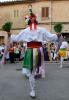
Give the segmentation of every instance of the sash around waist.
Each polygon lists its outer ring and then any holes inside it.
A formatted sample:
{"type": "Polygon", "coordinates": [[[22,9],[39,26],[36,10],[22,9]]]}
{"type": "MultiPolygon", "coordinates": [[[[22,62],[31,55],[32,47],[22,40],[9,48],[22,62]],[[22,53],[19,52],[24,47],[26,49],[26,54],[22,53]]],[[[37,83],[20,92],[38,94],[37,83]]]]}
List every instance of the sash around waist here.
{"type": "Polygon", "coordinates": [[[42,43],[40,42],[34,41],[30,41],[32,42],[27,42],[27,47],[30,48],[37,48],[42,47],[42,43]]]}
{"type": "Polygon", "coordinates": [[[66,50],[66,48],[60,48],[60,50],[66,50]]]}

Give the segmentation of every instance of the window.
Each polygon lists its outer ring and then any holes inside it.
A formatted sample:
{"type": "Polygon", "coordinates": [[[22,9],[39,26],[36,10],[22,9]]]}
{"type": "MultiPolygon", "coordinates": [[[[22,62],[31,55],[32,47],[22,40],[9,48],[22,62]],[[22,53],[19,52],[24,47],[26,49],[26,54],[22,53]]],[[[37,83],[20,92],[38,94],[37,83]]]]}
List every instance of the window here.
{"type": "Polygon", "coordinates": [[[19,15],[19,10],[14,10],[14,17],[18,17],[19,15]]]}
{"type": "Polygon", "coordinates": [[[0,44],[4,43],[4,36],[0,36],[0,44]]]}
{"type": "Polygon", "coordinates": [[[42,18],[49,18],[49,7],[43,7],[42,10],[42,18]]]}

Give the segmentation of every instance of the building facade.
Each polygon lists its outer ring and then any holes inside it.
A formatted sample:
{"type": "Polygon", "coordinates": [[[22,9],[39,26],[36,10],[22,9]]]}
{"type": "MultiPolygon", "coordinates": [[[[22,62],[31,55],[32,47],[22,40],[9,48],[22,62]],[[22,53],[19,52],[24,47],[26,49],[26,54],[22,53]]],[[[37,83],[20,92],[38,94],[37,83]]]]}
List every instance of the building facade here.
{"type": "Polygon", "coordinates": [[[60,22],[64,25],[63,26],[62,33],[68,36],[69,32],[69,0],[19,0],[21,1],[16,0],[18,1],[6,2],[1,2],[0,5],[0,43],[6,42],[7,38],[7,33],[3,31],[2,30],[2,26],[4,23],[9,21],[13,23],[13,25],[11,31],[12,34],[18,34],[20,30],[26,28],[25,17],[27,14],[28,16],[28,9],[30,3],[32,6],[33,12],[37,15],[38,23],[39,21],[39,26],[45,27],[47,30],[53,33],[54,33],[54,29],[53,27],[55,23],[60,22]]]}

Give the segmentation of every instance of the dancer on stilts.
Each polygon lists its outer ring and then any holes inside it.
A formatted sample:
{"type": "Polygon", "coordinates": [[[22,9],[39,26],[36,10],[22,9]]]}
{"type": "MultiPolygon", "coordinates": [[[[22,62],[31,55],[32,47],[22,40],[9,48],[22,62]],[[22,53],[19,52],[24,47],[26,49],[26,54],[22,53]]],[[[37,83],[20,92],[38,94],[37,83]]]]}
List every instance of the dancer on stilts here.
{"type": "Polygon", "coordinates": [[[28,23],[29,26],[25,29],[20,32],[17,36],[11,36],[11,40],[14,41],[21,41],[25,42],[27,47],[26,48],[25,54],[24,58],[22,71],[23,75],[27,75],[29,77],[29,81],[31,90],[30,95],[31,97],[35,97],[36,96],[35,91],[35,77],[34,79],[35,74],[35,70],[38,69],[37,72],[38,74],[39,70],[40,69],[41,69],[40,74],[41,72],[42,77],[45,78],[45,70],[44,61],[44,57],[42,45],[46,40],[47,42],[47,39],[51,41],[56,41],[58,38],[56,34],[52,34],[45,29],[46,28],[38,27],[37,24],[36,15],[31,11],[29,18],[28,23]]]}

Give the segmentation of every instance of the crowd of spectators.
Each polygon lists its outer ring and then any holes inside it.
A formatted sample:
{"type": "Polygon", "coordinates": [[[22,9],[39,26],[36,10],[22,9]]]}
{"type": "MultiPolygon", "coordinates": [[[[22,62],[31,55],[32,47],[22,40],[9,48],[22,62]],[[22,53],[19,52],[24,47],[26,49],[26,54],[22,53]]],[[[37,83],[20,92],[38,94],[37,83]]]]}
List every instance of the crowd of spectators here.
{"type": "MultiPolygon", "coordinates": [[[[45,43],[43,47],[44,55],[44,60],[47,61],[59,61],[60,59],[59,54],[58,56],[58,51],[56,50],[59,50],[57,45],[53,44],[55,43],[49,43],[51,44],[46,43],[46,45],[45,43]]],[[[66,59],[64,60],[69,61],[69,45],[66,51],[66,59]]]]}
{"type": "MultiPolygon", "coordinates": [[[[24,56],[24,52],[25,48],[21,45],[18,43],[12,43],[14,44],[11,43],[8,48],[6,53],[5,58],[6,62],[14,63],[22,60],[24,56]]],[[[5,47],[5,46],[4,44],[4,48],[0,51],[0,58],[1,60],[4,53],[5,47]]]]}

